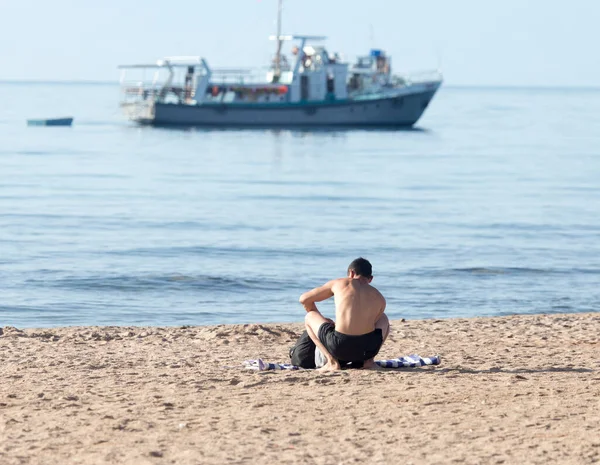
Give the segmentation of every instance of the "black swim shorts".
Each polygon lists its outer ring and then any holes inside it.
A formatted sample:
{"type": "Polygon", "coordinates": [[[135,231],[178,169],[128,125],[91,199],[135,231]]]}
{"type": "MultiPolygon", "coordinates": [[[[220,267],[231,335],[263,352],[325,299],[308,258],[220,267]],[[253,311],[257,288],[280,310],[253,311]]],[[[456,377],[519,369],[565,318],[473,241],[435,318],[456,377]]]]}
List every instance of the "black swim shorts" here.
{"type": "Polygon", "coordinates": [[[383,343],[383,334],[381,329],[375,329],[373,332],[357,336],[344,334],[336,331],[334,325],[330,323],[323,323],[318,330],[318,338],[333,357],[339,361],[342,366],[352,362],[352,366],[356,365],[361,366],[364,361],[374,358],[379,351],[383,343]]]}

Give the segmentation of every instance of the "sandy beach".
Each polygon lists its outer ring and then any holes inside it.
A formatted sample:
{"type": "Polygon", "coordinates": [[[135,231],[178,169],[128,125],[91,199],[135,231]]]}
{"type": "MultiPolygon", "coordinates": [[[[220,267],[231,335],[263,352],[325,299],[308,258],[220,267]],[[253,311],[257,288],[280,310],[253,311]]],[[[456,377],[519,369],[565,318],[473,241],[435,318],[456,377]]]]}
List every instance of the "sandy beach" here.
{"type": "Polygon", "coordinates": [[[241,367],[244,360],[260,357],[269,362],[289,362],[288,349],[302,329],[301,324],[259,324],[200,327],[79,327],[21,330],[6,326],[0,332],[0,464],[146,464],[301,463],[314,464],[386,463],[540,463],[582,464],[600,462],[600,314],[518,316],[466,319],[393,321],[391,335],[377,358],[382,359],[417,353],[423,356],[441,354],[441,366],[381,371],[349,370],[330,373],[307,371],[254,372],[241,367]]]}

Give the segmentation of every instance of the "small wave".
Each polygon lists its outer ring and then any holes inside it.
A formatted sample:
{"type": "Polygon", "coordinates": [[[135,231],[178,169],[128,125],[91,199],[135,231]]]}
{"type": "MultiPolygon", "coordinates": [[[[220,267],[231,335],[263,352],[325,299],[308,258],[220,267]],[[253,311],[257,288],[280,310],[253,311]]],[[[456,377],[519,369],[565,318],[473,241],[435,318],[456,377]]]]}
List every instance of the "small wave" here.
{"type": "MultiPolygon", "coordinates": [[[[253,179],[243,178],[241,179],[224,179],[219,181],[220,184],[231,184],[237,186],[241,184],[250,185],[280,186],[289,187],[299,186],[302,187],[314,187],[314,181],[291,180],[279,181],[281,180],[263,179],[253,179]]],[[[352,183],[342,181],[328,180],[327,184],[329,187],[334,186],[338,186],[342,187],[347,186],[352,186],[352,183]]]]}
{"type": "Polygon", "coordinates": [[[554,271],[553,270],[547,269],[542,269],[522,267],[468,267],[466,268],[457,268],[452,270],[460,273],[481,274],[542,274],[554,271]]]}
{"type": "MultiPolygon", "coordinates": [[[[13,154],[25,156],[57,156],[74,155],[78,156],[89,155],[93,155],[97,153],[93,150],[87,149],[77,149],[79,150],[64,148],[55,149],[49,150],[20,150],[9,153],[6,154],[13,154]]],[[[73,177],[73,175],[65,175],[65,177],[73,177]]]]}
{"type": "Polygon", "coordinates": [[[250,290],[276,290],[289,285],[289,283],[266,279],[253,279],[203,275],[164,274],[166,275],[145,275],[137,276],[133,275],[70,277],[55,279],[31,279],[26,282],[34,286],[50,287],[77,290],[107,290],[127,292],[166,290],[208,290],[212,292],[244,292],[250,290]]]}
{"type": "Polygon", "coordinates": [[[316,202],[339,203],[366,204],[385,202],[389,202],[389,199],[384,198],[363,196],[359,197],[325,195],[268,195],[264,194],[262,195],[246,195],[240,196],[240,198],[261,201],[273,201],[288,202],[291,200],[301,202],[316,202]]]}
{"type": "Polygon", "coordinates": [[[474,267],[470,268],[459,268],[452,270],[458,272],[476,274],[510,274],[514,275],[531,274],[544,274],[548,275],[550,274],[554,275],[561,274],[600,274],[600,269],[563,268],[541,268],[519,267],[474,267]]]}
{"type": "Polygon", "coordinates": [[[329,257],[336,256],[336,252],[322,249],[292,248],[243,247],[220,247],[198,246],[167,247],[143,248],[107,251],[102,251],[102,255],[107,254],[126,256],[159,257],[186,256],[234,256],[238,258],[243,255],[247,257],[257,257],[263,259],[270,257],[303,257],[308,256],[329,257]]]}
{"type": "Polygon", "coordinates": [[[431,269],[418,269],[407,272],[409,274],[424,276],[446,276],[458,274],[466,274],[487,276],[494,275],[555,275],[578,274],[600,274],[600,269],[592,268],[544,268],[522,267],[465,267],[463,268],[457,268],[441,269],[437,268],[431,269]]]}
{"type": "Polygon", "coordinates": [[[54,151],[34,150],[21,150],[23,151],[19,151],[15,152],[15,154],[20,155],[31,155],[35,156],[40,155],[52,155],[56,153],[54,151]]]}

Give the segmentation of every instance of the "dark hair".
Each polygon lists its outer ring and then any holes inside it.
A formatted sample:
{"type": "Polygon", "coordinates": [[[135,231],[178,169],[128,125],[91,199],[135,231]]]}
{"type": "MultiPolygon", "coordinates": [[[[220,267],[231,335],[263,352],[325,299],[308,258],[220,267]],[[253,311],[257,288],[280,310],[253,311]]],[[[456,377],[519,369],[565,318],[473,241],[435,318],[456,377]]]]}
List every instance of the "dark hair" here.
{"type": "Polygon", "coordinates": [[[348,272],[353,271],[356,275],[361,276],[367,278],[372,278],[372,267],[371,263],[367,260],[361,257],[359,257],[351,262],[348,268],[348,272]]]}

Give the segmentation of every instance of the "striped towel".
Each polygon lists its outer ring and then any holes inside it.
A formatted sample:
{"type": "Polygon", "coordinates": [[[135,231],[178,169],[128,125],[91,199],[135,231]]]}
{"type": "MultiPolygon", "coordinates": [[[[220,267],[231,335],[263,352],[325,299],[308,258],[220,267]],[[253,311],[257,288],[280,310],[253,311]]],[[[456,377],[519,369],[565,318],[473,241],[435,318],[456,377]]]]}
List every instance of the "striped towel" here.
{"type": "MultiPolygon", "coordinates": [[[[439,354],[431,357],[421,357],[418,355],[409,355],[411,356],[400,357],[395,359],[375,361],[376,364],[383,368],[410,368],[419,367],[427,365],[438,365],[442,362],[439,354]]],[[[273,363],[265,362],[261,359],[257,359],[255,360],[248,360],[243,363],[246,368],[258,371],[281,370],[303,370],[295,365],[287,364],[273,363]]]]}

